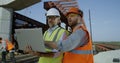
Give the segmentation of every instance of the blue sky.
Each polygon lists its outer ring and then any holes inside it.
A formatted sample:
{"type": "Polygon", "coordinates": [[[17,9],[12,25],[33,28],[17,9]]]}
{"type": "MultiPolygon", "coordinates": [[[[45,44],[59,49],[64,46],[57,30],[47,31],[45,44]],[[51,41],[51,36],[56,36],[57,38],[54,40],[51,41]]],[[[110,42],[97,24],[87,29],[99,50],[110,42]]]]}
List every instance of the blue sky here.
{"type": "MultiPolygon", "coordinates": [[[[88,10],[90,9],[91,13],[92,31],[92,35],[93,41],[120,41],[120,27],[119,29],[120,25],[120,0],[78,0],[79,7],[82,11],[83,9],[84,15],[84,19],[86,24],[88,28],[88,30],[90,30],[89,27],[90,27],[89,22],[89,14],[88,10]]],[[[45,14],[46,10],[43,9],[43,2],[41,2],[24,9],[16,12],[20,12],[19,13],[29,17],[38,21],[43,22],[41,23],[46,23],[45,14]]],[[[46,1],[51,1],[49,0],[43,0],[46,1]]]]}

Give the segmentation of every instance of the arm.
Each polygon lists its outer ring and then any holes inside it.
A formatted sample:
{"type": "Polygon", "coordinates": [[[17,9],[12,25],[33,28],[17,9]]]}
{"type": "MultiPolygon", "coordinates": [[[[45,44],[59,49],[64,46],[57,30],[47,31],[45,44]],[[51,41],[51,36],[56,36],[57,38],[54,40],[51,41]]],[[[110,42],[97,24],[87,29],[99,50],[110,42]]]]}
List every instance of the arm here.
{"type": "Polygon", "coordinates": [[[53,57],[54,55],[54,53],[52,52],[34,52],[31,54],[41,57],[53,57]]]}
{"type": "MultiPolygon", "coordinates": [[[[57,53],[51,52],[44,52],[46,53],[42,52],[38,52],[30,51],[32,52],[28,52],[31,54],[42,57],[50,57],[57,56],[55,54],[57,53]]],[[[60,41],[64,40],[67,36],[69,34],[65,31],[63,34],[62,36],[61,34],[61,38],[58,40],[60,41]]],[[[56,41],[55,44],[53,42],[54,46],[52,45],[53,44],[49,41],[44,42],[47,43],[44,45],[51,44],[53,47],[51,48],[57,49],[55,48],[54,47],[56,46],[57,48],[56,43],[57,45],[56,41]]],[[[33,48],[29,47],[28,46],[29,50],[33,50],[31,49],[33,48]]]]}
{"type": "Polygon", "coordinates": [[[57,49],[58,49],[57,42],[47,41],[45,41],[45,45],[52,48],[57,49]]]}
{"type": "Polygon", "coordinates": [[[59,50],[63,52],[70,51],[80,46],[82,46],[86,43],[88,42],[88,34],[86,37],[87,32],[81,29],[80,29],[78,30],[77,30],[73,33],[65,40],[60,43],[57,44],[59,50]]]}
{"type": "MultiPolygon", "coordinates": [[[[49,41],[45,41],[45,45],[51,48],[57,49],[58,47],[57,46],[57,42],[49,41]]],[[[64,40],[67,39],[67,38],[69,34],[69,32],[67,31],[65,31],[59,40],[59,43],[64,40]]]]}
{"type": "MultiPolygon", "coordinates": [[[[58,49],[57,42],[49,41],[45,41],[45,45],[51,48],[58,49]]],[[[68,35],[68,33],[66,32],[64,32],[59,41],[59,43],[62,43],[60,42],[64,40],[67,39],[68,35]]]]}
{"type": "MultiPolygon", "coordinates": [[[[64,31],[61,36],[59,40],[57,41],[61,41],[66,39],[69,34],[69,32],[68,31],[64,31]]],[[[53,48],[53,50],[51,51],[55,52],[53,57],[57,57],[60,56],[61,52],[58,52],[60,51],[55,49],[57,48],[53,48]]],[[[48,43],[50,42],[45,42],[48,43]]],[[[51,47],[50,46],[50,48],[51,48],[51,47]]]]}
{"type": "Polygon", "coordinates": [[[64,40],[61,42],[55,43],[57,42],[45,42],[46,45],[50,47],[58,49],[63,52],[69,51],[72,50],[77,47],[84,45],[86,42],[87,44],[88,39],[88,35],[86,38],[85,35],[86,37],[86,32],[81,29],[79,30],[78,30],[70,35],[66,40],[64,40]]]}

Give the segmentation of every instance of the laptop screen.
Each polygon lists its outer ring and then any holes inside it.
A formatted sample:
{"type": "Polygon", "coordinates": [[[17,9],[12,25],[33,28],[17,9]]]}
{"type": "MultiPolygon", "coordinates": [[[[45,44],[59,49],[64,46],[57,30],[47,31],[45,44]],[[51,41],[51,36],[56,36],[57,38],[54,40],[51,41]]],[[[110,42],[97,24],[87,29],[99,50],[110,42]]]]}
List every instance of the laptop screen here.
{"type": "Polygon", "coordinates": [[[45,47],[43,39],[42,28],[33,28],[31,29],[15,29],[15,31],[18,43],[19,47],[20,50],[24,50],[28,44],[29,45],[30,45],[34,51],[45,52],[45,47]]]}

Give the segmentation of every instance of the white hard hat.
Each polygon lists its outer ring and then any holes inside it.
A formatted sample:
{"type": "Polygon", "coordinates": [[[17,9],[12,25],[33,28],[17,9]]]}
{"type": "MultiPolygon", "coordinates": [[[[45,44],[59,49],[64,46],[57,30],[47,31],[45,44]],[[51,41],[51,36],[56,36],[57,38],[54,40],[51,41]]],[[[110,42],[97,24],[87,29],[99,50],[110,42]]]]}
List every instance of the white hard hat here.
{"type": "Polygon", "coordinates": [[[56,8],[52,8],[48,10],[46,16],[60,16],[60,13],[59,12],[56,8]]]}

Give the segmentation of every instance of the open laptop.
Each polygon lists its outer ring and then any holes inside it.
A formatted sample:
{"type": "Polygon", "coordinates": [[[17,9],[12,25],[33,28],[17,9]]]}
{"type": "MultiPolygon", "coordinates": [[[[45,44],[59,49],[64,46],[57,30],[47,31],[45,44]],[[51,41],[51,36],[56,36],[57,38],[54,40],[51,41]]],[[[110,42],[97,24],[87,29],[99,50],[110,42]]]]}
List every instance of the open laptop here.
{"type": "Polygon", "coordinates": [[[26,46],[29,45],[31,46],[34,51],[45,52],[45,47],[43,39],[42,30],[42,28],[34,28],[30,29],[15,29],[15,31],[18,43],[20,51],[21,50],[25,50],[26,46]]]}

